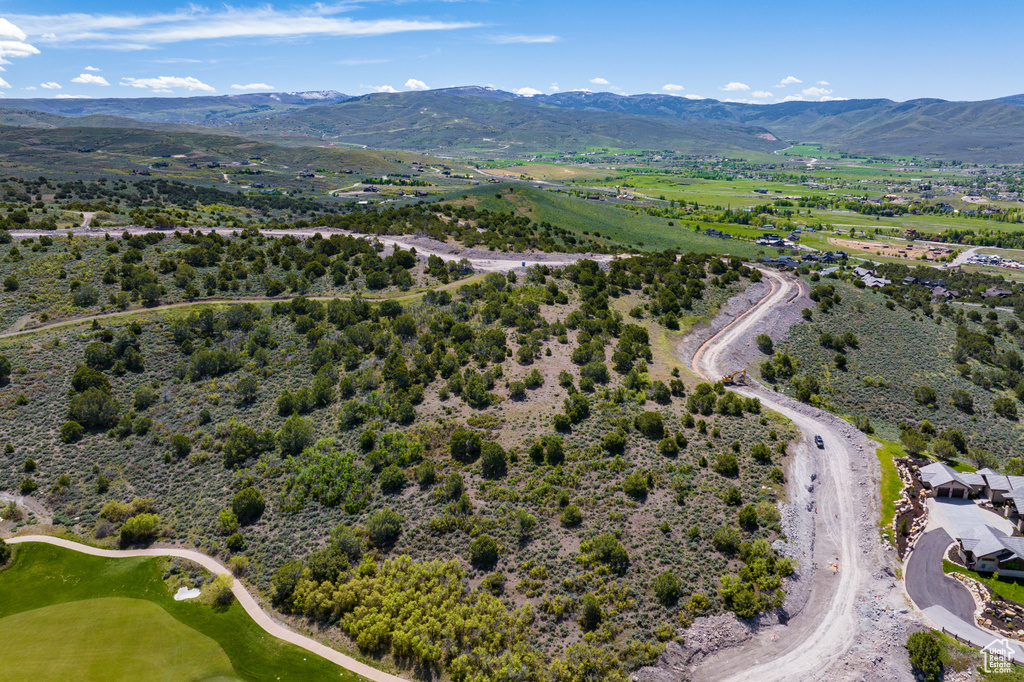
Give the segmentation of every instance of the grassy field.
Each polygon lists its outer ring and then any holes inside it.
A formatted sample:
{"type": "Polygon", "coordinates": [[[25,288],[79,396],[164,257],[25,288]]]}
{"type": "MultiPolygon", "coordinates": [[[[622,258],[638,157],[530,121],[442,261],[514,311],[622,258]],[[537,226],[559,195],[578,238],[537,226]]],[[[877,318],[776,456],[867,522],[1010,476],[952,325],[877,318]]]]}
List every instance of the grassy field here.
{"type": "Polygon", "coordinates": [[[16,545],[11,565],[0,574],[0,632],[4,632],[4,654],[0,659],[0,678],[7,680],[73,679],[78,680],[148,679],[343,680],[350,682],[362,679],[306,651],[269,636],[236,603],[220,609],[199,601],[173,601],[172,589],[162,578],[171,561],[159,558],[104,559],[49,545],[16,545]]]}
{"type": "Polygon", "coordinates": [[[693,228],[683,222],[654,217],[615,207],[605,202],[596,202],[526,186],[517,186],[512,194],[504,193],[498,199],[493,187],[484,187],[449,197],[453,204],[464,201],[481,209],[506,213],[511,210],[528,217],[537,222],[548,222],[565,228],[578,235],[591,235],[608,243],[631,248],[651,250],[677,249],[684,252],[735,254],[747,258],[757,257],[762,249],[747,242],[718,239],[695,234],[693,228]]]}
{"type": "Polygon", "coordinates": [[[216,642],[176,620],[154,602],[137,599],[109,597],[85,600],[43,607],[0,620],[4,633],[5,654],[0,661],[0,677],[8,681],[58,679],[105,680],[184,680],[237,679],[229,658],[216,642]]]}
{"type": "Polygon", "coordinates": [[[905,455],[901,446],[894,442],[875,439],[880,444],[875,453],[879,460],[881,471],[881,511],[880,524],[882,528],[882,533],[891,543],[893,530],[891,526],[895,511],[895,503],[900,499],[900,495],[903,485],[895,466],[894,460],[905,455]]]}

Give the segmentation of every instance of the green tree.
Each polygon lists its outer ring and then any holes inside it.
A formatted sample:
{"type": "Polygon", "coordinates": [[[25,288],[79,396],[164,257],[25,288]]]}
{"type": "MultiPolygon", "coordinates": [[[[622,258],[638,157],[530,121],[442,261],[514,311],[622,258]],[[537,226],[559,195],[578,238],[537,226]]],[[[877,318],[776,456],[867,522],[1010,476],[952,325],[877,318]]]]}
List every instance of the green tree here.
{"type": "Polygon", "coordinates": [[[72,398],[69,407],[69,415],[72,420],[77,422],[86,428],[95,429],[109,428],[117,423],[120,410],[120,404],[113,396],[95,387],[91,387],[82,393],[72,398]]]}
{"type": "Polygon", "coordinates": [[[759,350],[766,355],[772,355],[774,351],[774,346],[772,338],[766,334],[759,334],[756,339],[756,343],[759,350]]]}
{"type": "Polygon", "coordinates": [[[716,550],[727,555],[732,555],[739,549],[740,543],[740,534],[735,528],[725,525],[721,525],[713,532],[712,539],[712,543],[716,550]]]}
{"type": "Polygon", "coordinates": [[[312,424],[310,420],[293,413],[278,432],[277,438],[282,454],[293,456],[297,455],[312,442],[312,424]]]}
{"type": "Polygon", "coordinates": [[[918,632],[910,633],[906,645],[912,667],[929,680],[940,680],[943,667],[941,657],[942,652],[940,643],[931,632],[918,632]]]}
{"type": "Polygon", "coordinates": [[[391,545],[400,535],[402,528],[402,517],[390,507],[386,507],[374,513],[367,522],[366,528],[370,540],[376,547],[385,548],[391,545]]]}
{"type": "Polygon", "coordinates": [[[179,458],[183,458],[187,456],[191,453],[191,442],[188,436],[180,433],[176,433],[170,439],[171,449],[175,456],[179,458]]]}
{"type": "Polygon", "coordinates": [[[399,467],[393,463],[385,467],[381,472],[379,479],[381,491],[386,494],[393,494],[399,492],[405,487],[407,480],[405,472],[399,467]]]}
{"type": "Polygon", "coordinates": [[[236,394],[241,402],[248,404],[254,402],[258,396],[259,388],[259,383],[255,377],[251,376],[247,376],[240,379],[237,383],[235,389],[236,394]]]}
{"type": "Polygon", "coordinates": [[[593,594],[587,593],[581,601],[580,608],[580,617],[579,622],[583,630],[589,632],[595,630],[600,624],[603,619],[603,615],[598,600],[593,594]]]}
{"type": "Polygon", "coordinates": [[[499,554],[499,548],[497,542],[491,537],[487,535],[479,535],[470,545],[470,563],[476,568],[480,570],[488,570],[496,564],[499,554]]]}
{"type": "Polygon", "coordinates": [[[923,385],[915,389],[914,394],[915,400],[922,405],[930,406],[934,406],[937,400],[937,394],[935,390],[927,385],[923,385]]]}
{"type": "Polygon", "coordinates": [[[12,365],[9,359],[4,355],[0,353],[0,384],[6,383],[12,371],[12,365]]]}
{"type": "Polygon", "coordinates": [[[482,440],[479,434],[475,432],[458,426],[452,433],[450,437],[449,444],[450,453],[455,460],[465,463],[472,462],[480,455],[482,447],[482,440]]]}
{"type": "Polygon", "coordinates": [[[560,523],[566,527],[577,527],[582,521],[582,516],[581,511],[577,505],[574,504],[570,504],[563,508],[560,514],[560,523]]]}
{"type": "Polygon", "coordinates": [[[659,440],[663,438],[664,434],[664,423],[660,414],[656,412],[647,411],[637,417],[635,425],[637,430],[652,440],[659,440]]]}
{"type": "Polygon", "coordinates": [[[660,603],[667,607],[674,605],[678,600],[681,594],[681,584],[678,578],[674,573],[668,572],[664,572],[656,576],[652,584],[655,596],[660,603]]]}
{"type": "Polygon", "coordinates": [[[954,389],[951,393],[951,402],[954,407],[967,414],[973,413],[974,409],[973,398],[965,389],[954,389]]]}
{"type": "Polygon", "coordinates": [[[246,525],[255,521],[263,514],[266,504],[262,495],[259,490],[251,486],[241,490],[233,497],[231,508],[237,518],[241,524],[246,525]]]}
{"type": "Polygon", "coordinates": [[[483,443],[481,450],[481,469],[485,478],[494,479],[500,478],[505,475],[507,468],[506,453],[500,444],[491,441],[483,443]]]}
{"type": "Polygon", "coordinates": [[[126,520],[122,526],[120,532],[120,541],[122,545],[140,544],[150,541],[155,538],[158,532],[160,521],[158,515],[150,513],[142,513],[131,517],[126,520]]]}

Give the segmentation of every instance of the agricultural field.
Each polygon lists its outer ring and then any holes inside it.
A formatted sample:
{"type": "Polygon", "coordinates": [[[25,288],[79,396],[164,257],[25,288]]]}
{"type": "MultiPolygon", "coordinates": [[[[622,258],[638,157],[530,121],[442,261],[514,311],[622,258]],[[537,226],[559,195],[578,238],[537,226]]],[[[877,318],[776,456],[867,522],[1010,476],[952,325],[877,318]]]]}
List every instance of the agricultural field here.
{"type": "MultiPolygon", "coordinates": [[[[570,680],[575,665],[600,670],[602,679],[622,680],[630,669],[649,664],[693,617],[730,610],[747,617],[781,602],[785,577],[798,568],[770,548],[781,531],[776,503],[783,490],[783,456],[796,430],[752,400],[685,378],[661,340],[712,314],[721,302],[760,277],[736,257],[642,255],[614,262],[607,272],[588,260],[559,270],[532,268],[521,276],[492,274],[404,300],[294,298],[271,303],[204,306],[137,313],[0,340],[11,374],[0,390],[0,418],[8,425],[0,458],[0,489],[30,495],[52,512],[54,523],[104,546],[131,546],[157,540],[182,542],[239,567],[282,615],[382,667],[493,679],[499,666],[516,664],[538,679],[570,680]],[[432,618],[411,617],[404,604],[430,610],[432,618]]],[[[313,254],[338,240],[306,241],[297,250],[313,254]]],[[[18,531],[30,522],[24,517],[5,526],[18,531]]],[[[239,238],[223,246],[256,246],[239,238]]]]}
{"type": "Polygon", "coordinates": [[[202,571],[187,562],[162,558],[104,559],[49,545],[29,543],[15,546],[12,561],[0,571],[0,626],[4,633],[5,652],[0,661],[0,678],[13,681],[62,678],[81,680],[179,680],[183,679],[252,680],[358,680],[354,674],[339,674],[337,666],[302,649],[268,636],[237,604],[216,604],[213,585],[202,571]],[[175,601],[172,596],[179,586],[203,585],[204,594],[195,600],[175,601]]]}

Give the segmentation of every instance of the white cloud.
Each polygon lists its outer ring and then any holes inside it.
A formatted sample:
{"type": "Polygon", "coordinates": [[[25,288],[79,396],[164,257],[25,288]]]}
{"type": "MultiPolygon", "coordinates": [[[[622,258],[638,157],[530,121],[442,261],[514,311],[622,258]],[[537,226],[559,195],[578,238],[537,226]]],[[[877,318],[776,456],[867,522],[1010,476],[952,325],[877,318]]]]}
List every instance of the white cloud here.
{"type": "Polygon", "coordinates": [[[687,94],[682,96],[684,97],[684,98],[692,100],[701,100],[706,99],[706,97],[695,94],[687,94]]]}
{"type": "Polygon", "coordinates": [[[405,82],[405,87],[412,90],[429,90],[428,86],[421,80],[410,78],[405,82]]]}
{"type": "Polygon", "coordinates": [[[802,95],[809,98],[819,99],[832,93],[832,90],[827,90],[820,87],[810,87],[801,91],[802,95]]]}
{"type": "Polygon", "coordinates": [[[73,83],[98,85],[105,86],[111,85],[104,77],[86,73],[83,73],[72,79],[73,83]]]}
{"type": "Polygon", "coordinates": [[[605,85],[611,84],[607,79],[600,77],[596,77],[589,80],[592,84],[605,85]]]}
{"type": "Polygon", "coordinates": [[[493,36],[488,39],[491,42],[497,44],[541,44],[558,42],[561,38],[556,35],[538,35],[516,34],[501,35],[493,36]]]}
{"type": "Polygon", "coordinates": [[[91,66],[87,66],[83,68],[85,69],[83,70],[93,72],[98,72],[102,70],[98,68],[91,66]]]}
{"type": "Polygon", "coordinates": [[[756,99],[762,99],[769,98],[773,97],[773,93],[766,91],[762,91],[757,91],[751,92],[751,96],[756,99]]]}
{"type": "Polygon", "coordinates": [[[801,95],[789,95],[781,100],[781,102],[800,101],[805,101],[805,98],[801,95]]]}
{"type": "Polygon", "coordinates": [[[676,84],[666,84],[662,86],[662,90],[669,92],[679,92],[685,90],[684,86],[676,84]]]}
{"type": "Polygon", "coordinates": [[[560,88],[557,82],[552,82],[548,89],[554,92],[559,92],[560,88]]]}
{"type": "Polygon", "coordinates": [[[1,78],[0,79],[0,88],[11,88],[11,85],[5,80],[1,78]]]}
{"type": "Polygon", "coordinates": [[[514,91],[515,94],[526,97],[530,97],[543,94],[542,90],[538,90],[531,87],[523,87],[514,91]]]}
{"type": "Polygon", "coordinates": [[[34,86],[27,86],[29,87],[25,87],[24,90],[29,91],[35,91],[37,88],[34,86]]]}
{"type": "MultiPolygon", "coordinates": [[[[351,8],[348,3],[318,3],[279,10],[269,5],[254,7],[225,6],[213,9],[193,5],[172,11],[141,14],[107,14],[71,13],[52,15],[7,15],[22,26],[28,35],[37,36],[46,43],[87,45],[97,47],[132,50],[147,49],[156,45],[201,40],[215,40],[233,38],[286,38],[310,36],[376,36],[411,32],[442,31],[480,27],[476,22],[391,18],[360,20],[337,16],[351,8]]],[[[5,24],[0,24],[1,34],[5,24]]]]}
{"type": "Polygon", "coordinates": [[[0,18],[0,64],[9,64],[8,57],[25,57],[40,53],[37,48],[26,42],[27,36],[25,32],[7,19],[0,18]]]}
{"type": "Polygon", "coordinates": [[[41,84],[42,88],[50,90],[58,90],[63,88],[59,83],[55,82],[45,82],[41,84]]]}
{"type": "Polygon", "coordinates": [[[827,81],[821,80],[822,81],[817,81],[817,85],[822,86],[828,86],[831,84],[827,81]]]}
{"type": "Polygon", "coordinates": [[[127,77],[120,80],[120,85],[152,90],[156,93],[172,93],[174,88],[179,88],[194,91],[214,92],[215,88],[192,77],[161,76],[161,77],[139,79],[127,77]]]}
{"type": "Polygon", "coordinates": [[[732,92],[739,91],[746,91],[750,90],[750,86],[743,83],[737,82],[731,82],[726,85],[720,88],[720,90],[732,92]]]}
{"type": "Polygon", "coordinates": [[[802,83],[804,82],[795,76],[786,76],[775,87],[779,88],[783,88],[788,85],[792,85],[796,83],[802,83]]]}
{"type": "Polygon", "coordinates": [[[820,101],[824,102],[835,101],[847,101],[849,98],[841,97],[827,96],[823,96],[820,101]]]}
{"type": "Polygon", "coordinates": [[[90,96],[80,95],[62,94],[64,93],[55,95],[54,99],[90,99],[90,96]]]}
{"type": "Polygon", "coordinates": [[[250,91],[271,91],[275,89],[273,86],[265,83],[251,83],[249,84],[234,84],[230,86],[232,89],[250,91]]]}
{"type": "Polygon", "coordinates": [[[381,93],[396,93],[399,91],[393,87],[389,85],[382,85],[378,86],[362,86],[360,87],[368,88],[374,92],[381,93]]]}

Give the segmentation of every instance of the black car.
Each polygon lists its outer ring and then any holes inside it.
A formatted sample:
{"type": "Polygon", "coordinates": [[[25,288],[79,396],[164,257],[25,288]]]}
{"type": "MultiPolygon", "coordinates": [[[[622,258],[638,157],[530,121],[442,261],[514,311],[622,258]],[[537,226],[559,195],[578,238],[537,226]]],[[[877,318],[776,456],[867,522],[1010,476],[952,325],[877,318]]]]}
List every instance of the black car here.
{"type": "Polygon", "coordinates": [[[816,445],[819,449],[823,449],[824,447],[824,443],[822,437],[819,435],[815,435],[814,440],[816,445]]]}

